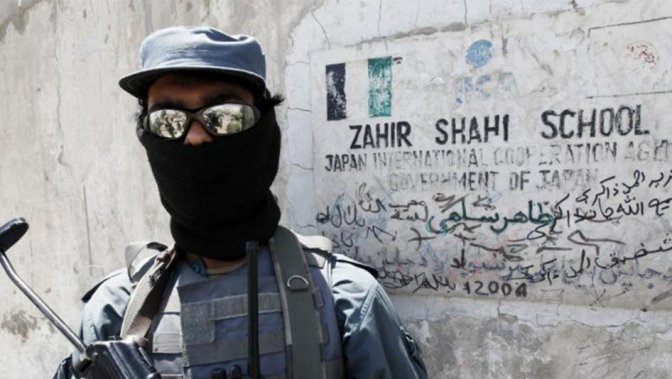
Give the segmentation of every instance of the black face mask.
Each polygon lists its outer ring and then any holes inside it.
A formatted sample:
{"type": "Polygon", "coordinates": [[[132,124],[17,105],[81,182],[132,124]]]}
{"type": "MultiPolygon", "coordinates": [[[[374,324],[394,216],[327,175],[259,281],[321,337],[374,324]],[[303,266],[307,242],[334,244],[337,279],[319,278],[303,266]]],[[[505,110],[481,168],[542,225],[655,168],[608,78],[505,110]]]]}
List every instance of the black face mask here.
{"type": "Polygon", "coordinates": [[[171,217],[171,232],[178,248],[197,255],[220,260],[234,260],[245,256],[245,242],[250,241],[264,242],[271,237],[280,219],[280,211],[269,188],[277,174],[280,148],[280,130],[275,118],[274,110],[270,108],[261,118],[254,127],[239,134],[217,138],[211,142],[193,146],[159,138],[139,128],[138,136],[147,153],[149,163],[157,183],[162,203],[171,217]]]}

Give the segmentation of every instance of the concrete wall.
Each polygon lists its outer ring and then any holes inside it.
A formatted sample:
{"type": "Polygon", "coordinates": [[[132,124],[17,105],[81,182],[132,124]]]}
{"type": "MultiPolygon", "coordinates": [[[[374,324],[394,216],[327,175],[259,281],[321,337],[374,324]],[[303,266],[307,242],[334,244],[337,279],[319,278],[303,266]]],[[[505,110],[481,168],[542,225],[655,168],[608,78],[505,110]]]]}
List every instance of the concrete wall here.
{"type": "MultiPolygon", "coordinates": [[[[301,1],[4,1],[0,2],[0,113],[4,122],[0,130],[0,220],[24,215],[32,225],[29,234],[8,253],[16,268],[73,327],[78,321],[78,296],[107,272],[123,265],[122,250],[128,241],[147,239],[169,241],[167,222],[134,130],[135,101],[116,87],[117,78],[136,69],[137,47],[147,32],[175,24],[209,24],[232,32],[257,35],[267,50],[270,87],[288,96],[279,117],[283,130],[283,166],[275,186],[284,210],[284,222],[300,231],[324,233],[335,241],[336,249],[377,266],[406,324],[422,346],[432,377],[486,378],[515,377],[665,377],[672,367],[670,281],[672,274],[670,211],[670,121],[672,5],[662,0],[486,1],[459,0],[301,1]]],[[[47,377],[70,348],[3,276],[0,280],[0,354],[3,358],[1,377],[47,377]]]]}

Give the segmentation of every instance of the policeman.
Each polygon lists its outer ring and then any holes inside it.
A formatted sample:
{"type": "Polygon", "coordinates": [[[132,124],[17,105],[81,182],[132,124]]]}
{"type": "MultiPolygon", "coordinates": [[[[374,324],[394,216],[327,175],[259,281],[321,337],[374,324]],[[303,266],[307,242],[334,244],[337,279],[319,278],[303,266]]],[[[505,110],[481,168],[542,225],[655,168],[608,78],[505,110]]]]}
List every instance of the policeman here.
{"type": "MultiPolygon", "coordinates": [[[[85,343],[122,337],[141,336],[152,364],[164,378],[217,378],[257,376],[267,378],[426,378],[426,371],[416,344],[404,330],[392,304],[370,269],[343,256],[329,253],[329,240],[297,235],[278,225],[281,212],[270,189],[277,172],[280,152],[280,131],[273,109],[283,98],[270,95],[265,83],[265,58],[258,40],[246,35],[230,35],[211,27],[175,27],[158,31],[146,37],[140,49],[142,69],[121,79],[120,86],[140,101],[137,131],[158,187],[161,202],[170,216],[170,226],[175,245],[143,263],[138,271],[123,270],[113,273],[85,295],[80,333],[85,343]],[[249,360],[252,345],[257,350],[259,373],[249,360]]],[[[54,377],[63,378],[75,377],[78,356],[65,358],[54,377]]],[[[137,250],[159,244],[132,247],[137,250]]]]}

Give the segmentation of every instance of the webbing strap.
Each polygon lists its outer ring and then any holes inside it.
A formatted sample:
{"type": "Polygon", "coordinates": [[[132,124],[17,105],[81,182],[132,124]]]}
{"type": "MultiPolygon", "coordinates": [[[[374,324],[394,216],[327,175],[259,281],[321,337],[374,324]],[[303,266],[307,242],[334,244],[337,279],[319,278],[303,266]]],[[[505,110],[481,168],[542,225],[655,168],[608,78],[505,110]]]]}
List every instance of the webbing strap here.
{"type": "MultiPolygon", "coordinates": [[[[207,343],[215,340],[216,333],[215,322],[231,318],[247,316],[247,295],[235,296],[208,301],[183,303],[181,308],[182,328],[184,343],[189,345],[207,343]]],[[[264,314],[282,311],[280,297],[276,292],[271,294],[260,294],[258,314],[264,314]]]]}
{"type": "Polygon", "coordinates": [[[152,266],[145,275],[141,278],[131,296],[123,320],[120,335],[121,338],[125,338],[131,335],[145,337],[149,331],[153,318],[158,312],[165,288],[170,277],[169,273],[175,261],[176,253],[173,248],[170,250],[165,250],[157,255],[152,266]]]}
{"type": "Polygon", "coordinates": [[[303,250],[295,234],[282,226],[278,226],[274,235],[270,242],[271,253],[284,311],[285,334],[288,356],[288,378],[326,378],[326,367],[322,364],[321,353],[322,331],[319,313],[315,306],[313,294],[315,290],[303,250]]]}
{"type": "Polygon", "coordinates": [[[150,267],[149,266],[146,259],[137,259],[142,257],[144,252],[148,249],[157,251],[153,253],[151,259],[158,252],[165,251],[168,247],[158,242],[140,241],[138,242],[134,242],[127,245],[124,253],[126,264],[128,277],[130,278],[133,283],[137,283],[150,267]]]}
{"type": "MultiPolygon", "coordinates": [[[[215,341],[211,343],[191,345],[186,349],[186,353],[183,359],[184,366],[192,366],[210,364],[229,361],[239,360],[248,358],[248,341],[247,336],[239,336],[215,341]]],[[[282,330],[275,333],[259,334],[260,355],[278,353],[284,351],[284,344],[282,330]]]]}
{"type": "Polygon", "coordinates": [[[325,253],[329,253],[333,250],[332,247],[332,241],[325,237],[317,235],[313,236],[296,235],[297,239],[298,239],[300,244],[310,250],[320,250],[325,253]]]}

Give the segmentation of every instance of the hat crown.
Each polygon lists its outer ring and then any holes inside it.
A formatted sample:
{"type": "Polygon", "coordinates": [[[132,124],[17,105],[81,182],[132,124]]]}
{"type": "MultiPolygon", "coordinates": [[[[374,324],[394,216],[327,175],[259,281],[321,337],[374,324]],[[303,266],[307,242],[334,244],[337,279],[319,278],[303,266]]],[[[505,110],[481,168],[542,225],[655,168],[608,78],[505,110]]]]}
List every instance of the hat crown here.
{"type": "Polygon", "coordinates": [[[265,57],[260,44],[255,38],[247,35],[231,35],[214,28],[200,26],[198,27],[171,27],[154,32],[145,38],[140,47],[140,62],[141,70],[125,77],[120,80],[120,86],[133,95],[140,97],[146,90],[149,85],[161,75],[176,71],[200,71],[223,74],[229,74],[248,81],[255,87],[266,89],[265,77],[266,73],[265,57]]]}

